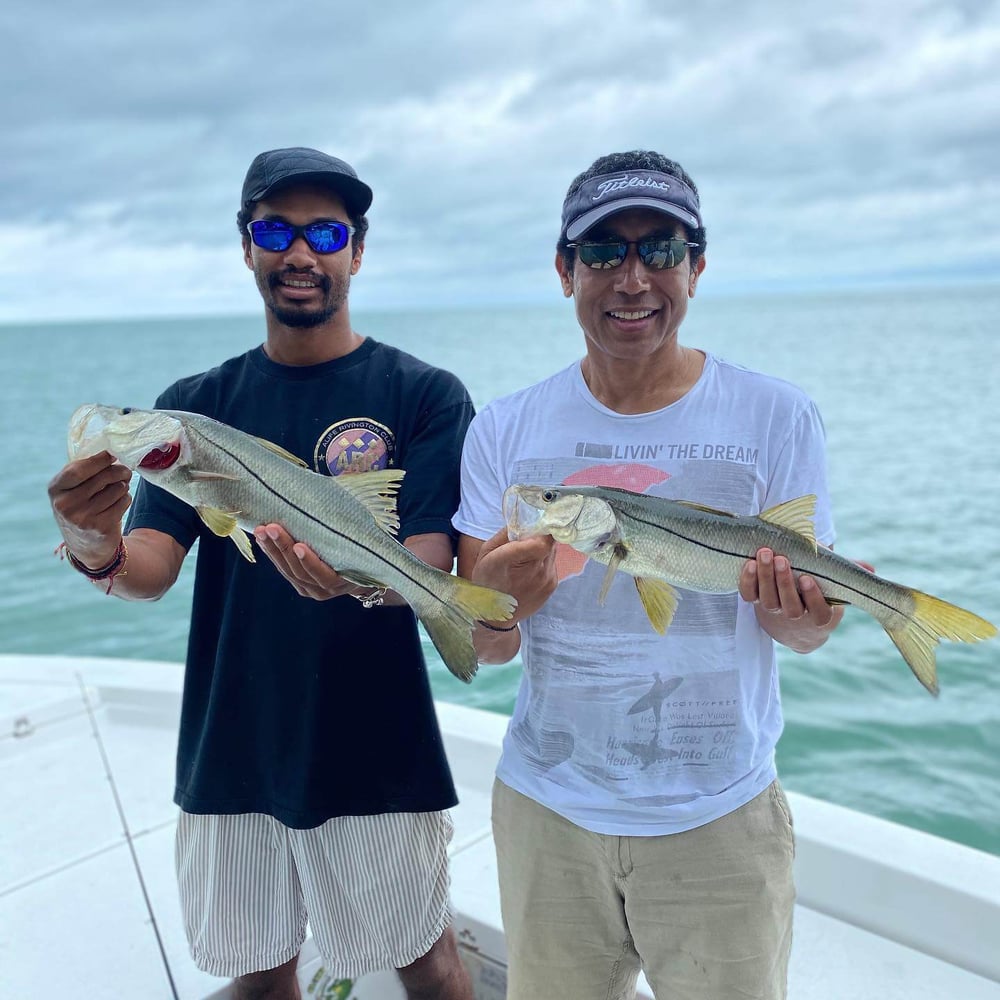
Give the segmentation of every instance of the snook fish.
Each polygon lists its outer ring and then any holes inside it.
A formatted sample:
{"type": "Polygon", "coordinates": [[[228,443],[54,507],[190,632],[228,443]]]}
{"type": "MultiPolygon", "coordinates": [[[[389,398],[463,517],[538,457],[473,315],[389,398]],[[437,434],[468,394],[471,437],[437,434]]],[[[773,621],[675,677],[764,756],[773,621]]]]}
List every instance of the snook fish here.
{"type": "Polygon", "coordinates": [[[829,602],[856,606],[878,619],[924,688],[937,695],[935,648],[941,638],[970,643],[996,636],[997,628],[981,617],[939,599],[882,578],[830,550],[817,546],[813,526],[816,496],[808,495],[773,507],[757,516],[740,516],[693,503],[662,498],[611,487],[512,485],[505,494],[504,509],[511,535],[544,532],[608,567],[600,597],[602,604],[616,570],[632,575],[652,627],[663,634],[672,620],[679,597],[673,586],[709,593],[735,592],[743,564],[764,546],[788,558],[795,574],[812,576],[829,602]]]}
{"type": "Polygon", "coordinates": [[[69,457],[80,458],[106,450],[139,475],[193,507],[213,534],[231,539],[245,559],[255,561],[247,530],[266,523],[280,523],[295,539],[306,543],[339,574],[359,585],[391,588],[402,596],[417,615],[449,670],[468,682],[478,669],[470,632],[476,619],[503,620],[510,618],[517,603],[510,596],[467,581],[426,564],[392,537],[398,526],[395,496],[405,472],[395,469],[327,477],[312,471],[284,449],[202,415],[180,411],[123,409],[89,403],[78,408],[70,419],[69,457]]]}

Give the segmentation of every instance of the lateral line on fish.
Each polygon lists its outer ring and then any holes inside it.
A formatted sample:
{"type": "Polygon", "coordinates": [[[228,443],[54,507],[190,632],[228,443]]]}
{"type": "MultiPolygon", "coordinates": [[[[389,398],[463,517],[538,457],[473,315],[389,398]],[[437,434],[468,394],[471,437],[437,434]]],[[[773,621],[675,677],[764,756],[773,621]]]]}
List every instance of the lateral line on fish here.
{"type": "MultiPolygon", "coordinates": [[[[671,535],[693,545],[711,552],[736,559],[748,559],[753,557],[707,544],[699,539],[692,537],[658,522],[647,520],[629,512],[625,517],[645,527],[671,535]]],[[[824,580],[832,586],[838,587],[860,596],[865,600],[875,603],[894,613],[899,613],[897,608],[876,596],[845,582],[818,571],[806,571],[795,566],[787,555],[793,571],[810,576],[818,580],[824,580]]],[[[885,583],[891,583],[895,586],[902,586],[886,579],[885,583]]],[[[927,635],[934,637],[934,633],[925,629],[927,635]]],[[[925,628],[918,623],[918,627],[925,628]]]]}
{"type": "MultiPolygon", "coordinates": [[[[323,521],[274,489],[258,475],[237,455],[227,448],[224,444],[210,438],[200,429],[189,428],[189,433],[193,431],[206,439],[211,446],[217,448],[239,465],[245,472],[271,495],[277,497],[310,521],[331,532],[339,538],[345,539],[380,562],[386,562],[385,557],[373,549],[365,545],[357,539],[323,521]]],[[[411,575],[403,568],[397,565],[396,569],[419,589],[430,596],[438,603],[444,603],[433,591],[421,581],[411,575]]],[[[407,549],[406,551],[415,559],[420,559],[407,549]]]]}

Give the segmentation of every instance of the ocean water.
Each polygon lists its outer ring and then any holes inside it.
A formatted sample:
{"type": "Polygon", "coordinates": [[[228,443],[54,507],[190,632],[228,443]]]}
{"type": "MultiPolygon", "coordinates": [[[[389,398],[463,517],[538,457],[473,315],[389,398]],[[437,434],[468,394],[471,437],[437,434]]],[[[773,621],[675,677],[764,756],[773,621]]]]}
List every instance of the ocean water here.
{"type": "MultiPolygon", "coordinates": [[[[1000,285],[956,288],[831,293],[773,298],[698,298],[691,307],[681,340],[803,385],[819,403],[828,432],[831,485],[840,553],[873,563],[882,575],[943,597],[1000,623],[1000,532],[995,501],[1000,488],[1000,410],[993,390],[1000,364],[1000,285]]],[[[6,386],[0,401],[4,560],[0,564],[0,651],[183,659],[194,564],[190,559],[174,589],[160,603],[130,604],[104,598],[52,554],[58,539],[45,494],[46,483],[64,461],[67,417],[82,401],[147,406],[170,380],[211,366],[264,338],[261,316],[198,319],[0,326],[0,358],[6,386]]],[[[780,658],[786,730],[779,747],[779,769],[787,787],[1000,854],[1000,640],[974,646],[943,643],[938,650],[940,697],[934,700],[920,687],[877,622],[850,608],[841,627],[822,650],[803,658],[783,649],[780,658]]],[[[478,405],[527,384],[582,356],[583,341],[570,304],[551,307],[353,315],[355,328],[458,373],[478,405]]],[[[505,712],[512,709],[521,665],[485,667],[468,687],[450,676],[428,643],[427,655],[437,698],[505,712]]]]}

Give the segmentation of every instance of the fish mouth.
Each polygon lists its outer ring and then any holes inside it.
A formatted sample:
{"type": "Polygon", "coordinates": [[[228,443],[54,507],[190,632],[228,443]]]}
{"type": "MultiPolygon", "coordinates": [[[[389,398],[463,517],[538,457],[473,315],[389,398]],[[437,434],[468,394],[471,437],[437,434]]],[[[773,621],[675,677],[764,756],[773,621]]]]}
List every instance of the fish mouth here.
{"type": "Polygon", "coordinates": [[[80,460],[106,451],[128,468],[155,471],[165,470],[177,462],[183,450],[180,424],[164,414],[127,408],[120,408],[99,404],[83,404],[74,411],[70,418],[67,445],[70,460],[80,460]]]}
{"type": "Polygon", "coordinates": [[[502,507],[509,538],[515,540],[536,535],[551,534],[559,540],[575,536],[577,524],[583,509],[582,501],[573,510],[564,501],[555,520],[549,516],[552,502],[559,500],[559,487],[552,487],[517,484],[508,487],[503,494],[502,507]]]}
{"type": "Polygon", "coordinates": [[[502,511],[507,526],[508,538],[512,541],[544,533],[544,527],[542,523],[542,509],[528,500],[525,495],[525,487],[513,485],[505,489],[502,500],[502,511]]]}
{"type": "Polygon", "coordinates": [[[70,460],[83,459],[108,450],[107,429],[113,419],[120,411],[114,408],[100,404],[83,404],[74,411],[69,422],[67,449],[70,460]]]}

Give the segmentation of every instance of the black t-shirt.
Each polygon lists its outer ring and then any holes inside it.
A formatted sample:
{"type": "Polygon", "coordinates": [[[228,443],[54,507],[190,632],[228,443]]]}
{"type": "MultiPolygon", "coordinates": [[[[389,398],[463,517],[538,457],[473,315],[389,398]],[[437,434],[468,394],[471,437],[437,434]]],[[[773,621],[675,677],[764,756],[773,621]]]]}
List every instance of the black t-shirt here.
{"type": "MultiPolygon", "coordinates": [[[[209,533],[192,508],[143,481],[138,489],[126,529],[149,528],[170,534],[186,549],[199,540],[177,759],[176,803],[188,812],[221,814],[263,812],[294,828],[311,828],[335,816],[446,809],[457,802],[436,718],[414,614],[407,606],[366,609],[350,596],[322,602],[300,597],[263,556],[250,565],[230,541],[209,533]]],[[[460,449],[474,410],[467,392],[456,376],[368,338],[350,355],[312,367],[276,365],[259,347],[206,373],[177,381],[158,398],[157,407],[202,413],[284,447],[325,475],[395,466],[407,472],[399,493],[400,541],[413,534],[444,532],[455,538],[450,519],[458,504],[460,449]]]]}

